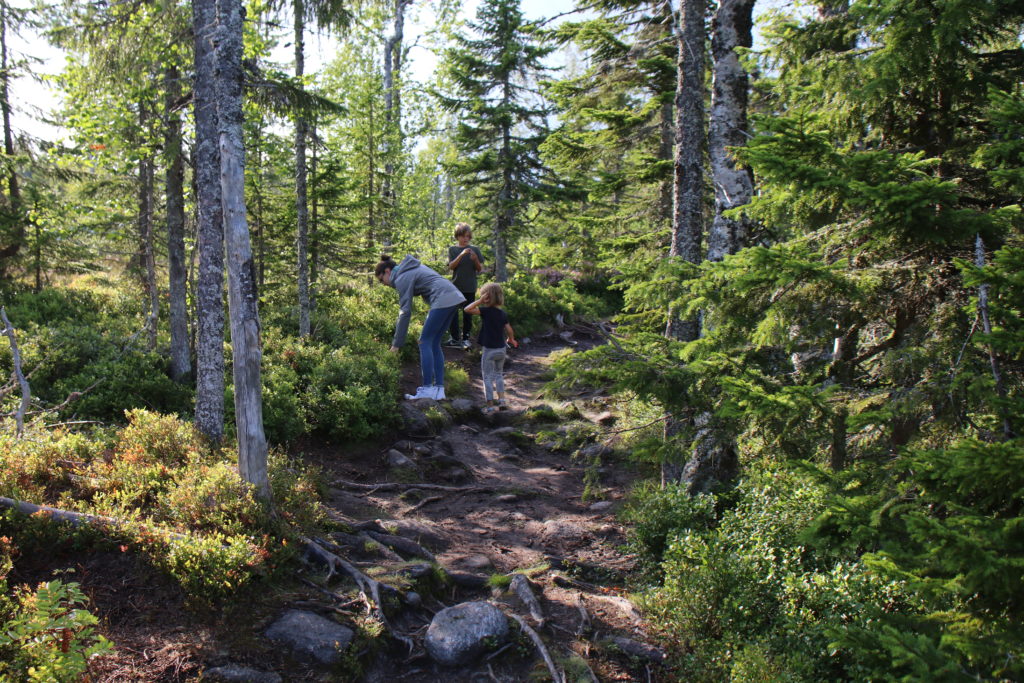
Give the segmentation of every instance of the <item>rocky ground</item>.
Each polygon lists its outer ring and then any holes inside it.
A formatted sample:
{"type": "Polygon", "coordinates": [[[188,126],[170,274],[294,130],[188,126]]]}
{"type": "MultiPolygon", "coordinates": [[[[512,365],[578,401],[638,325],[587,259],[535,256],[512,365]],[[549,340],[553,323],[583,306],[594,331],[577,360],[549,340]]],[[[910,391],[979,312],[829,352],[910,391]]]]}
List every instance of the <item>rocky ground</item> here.
{"type": "MultiPolygon", "coordinates": [[[[322,557],[308,555],[308,567],[293,589],[262,593],[215,614],[186,610],[176,589],[127,555],[115,551],[94,554],[74,569],[119,653],[100,664],[96,681],[175,681],[198,680],[261,681],[513,681],[554,679],[570,681],[673,680],[626,589],[634,560],[622,550],[624,531],[614,515],[635,473],[605,445],[615,437],[614,417],[594,401],[575,401],[576,411],[538,397],[553,351],[586,341],[564,334],[532,340],[515,352],[507,372],[509,407],[493,415],[483,415],[477,352],[451,349],[445,353],[471,373],[469,394],[439,403],[428,399],[403,404],[405,429],[380,443],[358,447],[304,444],[302,455],[323,467],[331,484],[327,505],[340,530],[318,541],[320,547],[384,587],[383,599],[392,605],[387,629],[380,629],[344,571],[329,570],[322,557]],[[566,415],[596,426],[597,438],[564,451],[543,436],[564,430],[566,415]]],[[[403,391],[415,389],[415,371],[411,368],[403,391]]]]}

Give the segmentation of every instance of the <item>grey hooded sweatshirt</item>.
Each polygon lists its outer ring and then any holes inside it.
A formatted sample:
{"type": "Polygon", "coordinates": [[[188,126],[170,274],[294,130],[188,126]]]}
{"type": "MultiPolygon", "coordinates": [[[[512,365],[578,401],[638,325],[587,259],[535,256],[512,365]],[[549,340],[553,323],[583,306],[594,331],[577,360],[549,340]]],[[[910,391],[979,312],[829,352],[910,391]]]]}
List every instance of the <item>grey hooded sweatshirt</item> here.
{"type": "Polygon", "coordinates": [[[446,308],[455,306],[464,302],[466,298],[450,281],[427,266],[422,265],[420,261],[408,254],[392,271],[389,284],[398,291],[400,310],[396,325],[396,329],[392,345],[399,348],[404,344],[410,323],[413,305],[413,298],[416,294],[425,298],[431,308],[446,308]]]}

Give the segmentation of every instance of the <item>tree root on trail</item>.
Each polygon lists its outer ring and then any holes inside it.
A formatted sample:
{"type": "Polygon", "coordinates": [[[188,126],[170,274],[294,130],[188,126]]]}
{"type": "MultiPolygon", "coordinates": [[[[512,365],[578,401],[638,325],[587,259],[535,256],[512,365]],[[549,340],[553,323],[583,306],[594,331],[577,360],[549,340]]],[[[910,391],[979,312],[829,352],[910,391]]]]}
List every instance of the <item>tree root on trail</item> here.
{"type": "Polygon", "coordinates": [[[362,534],[382,544],[400,552],[429,560],[431,562],[436,562],[435,556],[429,551],[418,543],[404,537],[391,534],[384,534],[368,530],[362,534]]]}
{"type": "Polygon", "coordinates": [[[385,482],[373,484],[366,484],[335,479],[334,484],[344,488],[374,492],[381,491],[422,490],[433,490],[454,493],[487,492],[497,491],[500,487],[484,486],[455,486],[425,483],[411,483],[385,482]]]}
{"type": "Polygon", "coordinates": [[[523,632],[527,634],[533,642],[548,668],[554,683],[565,683],[564,679],[556,667],[552,658],[542,639],[536,631],[528,625],[523,618],[513,612],[506,611],[506,614],[515,620],[519,625],[523,632]]]}
{"type": "Polygon", "coordinates": [[[423,499],[411,507],[405,513],[405,515],[409,515],[415,512],[429,504],[442,500],[443,496],[437,495],[439,496],[430,496],[423,499]]]}
{"type": "Polygon", "coordinates": [[[533,593],[531,583],[527,577],[520,573],[514,573],[511,577],[510,587],[529,610],[531,616],[539,627],[543,627],[546,620],[543,610],[537,598],[533,593]]]}
{"type": "Polygon", "coordinates": [[[362,597],[371,611],[394,638],[407,646],[411,652],[415,646],[414,640],[399,632],[390,622],[383,609],[382,592],[397,595],[403,602],[407,602],[406,594],[393,587],[379,582],[364,573],[347,561],[324,547],[325,542],[303,537],[302,541],[306,544],[307,553],[312,556],[320,563],[327,566],[329,571],[328,578],[336,573],[340,573],[352,579],[360,589],[362,597]]]}

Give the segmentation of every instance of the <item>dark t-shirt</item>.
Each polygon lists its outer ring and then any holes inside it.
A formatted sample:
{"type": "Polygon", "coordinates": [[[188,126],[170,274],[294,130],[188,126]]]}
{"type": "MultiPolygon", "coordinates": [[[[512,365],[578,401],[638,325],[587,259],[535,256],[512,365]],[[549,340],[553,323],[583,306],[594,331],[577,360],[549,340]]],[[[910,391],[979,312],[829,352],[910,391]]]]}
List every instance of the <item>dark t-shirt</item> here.
{"type": "MultiPolygon", "coordinates": [[[[452,273],[452,281],[459,290],[463,292],[475,292],[477,288],[477,273],[473,259],[468,256],[463,257],[452,273]]],[[[449,246],[449,263],[455,259],[465,248],[457,246],[449,246]]],[[[469,248],[476,254],[482,265],[483,261],[482,254],[478,247],[469,244],[469,248]]]]}
{"type": "Polygon", "coordinates": [[[479,307],[482,323],[479,338],[479,343],[485,348],[505,348],[505,335],[504,326],[508,323],[508,319],[507,315],[503,309],[494,307],[479,307]]]}

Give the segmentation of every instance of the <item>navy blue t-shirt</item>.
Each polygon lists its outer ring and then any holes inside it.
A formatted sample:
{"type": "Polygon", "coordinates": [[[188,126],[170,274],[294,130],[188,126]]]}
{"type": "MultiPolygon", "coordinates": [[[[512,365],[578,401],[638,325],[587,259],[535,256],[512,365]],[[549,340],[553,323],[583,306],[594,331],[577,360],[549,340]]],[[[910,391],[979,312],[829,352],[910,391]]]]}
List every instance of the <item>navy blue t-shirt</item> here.
{"type": "Polygon", "coordinates": [[[485,348],[505,348],[505,335],[504,326],[508,323],[508,319],[507,315],[503,309],[494,307],[479,307],[482,324],[478,342],[485,348]]]}

